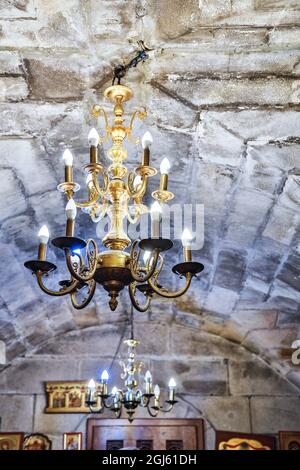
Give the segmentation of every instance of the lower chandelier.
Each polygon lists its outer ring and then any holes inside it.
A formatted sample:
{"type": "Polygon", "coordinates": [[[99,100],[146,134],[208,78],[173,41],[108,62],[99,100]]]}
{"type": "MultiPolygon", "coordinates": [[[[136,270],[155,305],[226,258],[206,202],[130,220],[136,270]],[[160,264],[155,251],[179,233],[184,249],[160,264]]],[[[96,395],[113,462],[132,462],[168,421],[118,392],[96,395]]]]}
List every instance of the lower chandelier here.
{"type": "Polygon", "coordinates": [[[135,363],[136,347],[140,342],[134,338],[123,341],[128,347],[128,355],[127,364],[123,363],[123,371],[120,377],[125,380],[125,389],[118,389],[115,385],[112,389],[111,393],[108,393],[108,387],[109,373],[105,370],[102,372],[100,384],[97,384],[92,378],[88,384],[88,397],[86,404],[92,413],[102,413],[107,409],[111,410],[117,418],[121,417],[125,407],[128,419],[131,423],[134,419],[135,410],[140,406],[146,409],[151,417],[156,417],[160,411],[166,413],[171,411],[176,403],[175,396],[176,383],[174,378],[170,378],[168,386],[168,399],[165,401],[166,405],[165,409],[161,404],[161,393],[159,385],[152,386],[152,376],[149,370],[145,373],[144,380],[145,382],[144,391],[138,388],[138,384],[135,374],[141,371],[143,362],[135,363]]]}

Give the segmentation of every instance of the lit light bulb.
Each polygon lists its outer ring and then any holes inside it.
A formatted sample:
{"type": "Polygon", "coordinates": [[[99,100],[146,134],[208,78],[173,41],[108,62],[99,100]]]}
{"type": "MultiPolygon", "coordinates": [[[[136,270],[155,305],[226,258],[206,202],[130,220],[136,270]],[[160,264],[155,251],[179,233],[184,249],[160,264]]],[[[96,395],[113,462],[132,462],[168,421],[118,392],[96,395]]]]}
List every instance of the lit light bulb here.
{"type": "Polygon", "coordinates": [[[169,388],[169,400],[170,402],[174,402],[175,398],[175,393],[176,383],[174,379],[175,378],[170,378],[168,386],[169,388]]]}
{"type": "Polygon", "coordinates": [[[154,394],[156,399],[158,400],[160,396],[160,389],[159,385],[156,384],[154,388],[154,394]]]}
{"type": "Polygon", "coordinates": [[[172,389],[176,388],[176,382],[174,378],[170,378],[168,385],[170,389],[172,389]]]}
{"type": "Polygon", "coordinates": [[[63,154],[63,159],[65,166],[72,166],[73,164],[73,156],[71,152],[69,151],[71,150],[66,149],[63,154]]]}
{"type": "Polygon", "coordinates": [[[185,228],[183,231],[181,239],[182,241],[182,245],[185,247],[190,246],[190,243],[193,238],[189,229],[185,228]]]}
{"type": "Polygon", "coordinates": [[[101,375],[101,379],[103,382],[107,382],[109,378],[109,374],[108,374],[107,370],[104,370],[101,375]]]}
{"type": "Polygon", "coordinates": [[[141,184],[142,183],[142,179],[140,175],[137,175],[134,180],[134,187],[137,188],[137,186],[141,184]]]}
{"type": "Polygon", "coordinates": [[[118,388],[115,386],[114,386],[111,393],[113,394],[111,395],[117,395],[118,393],[118,388]]]}
{"type": "Polygon", "coordinates": [[[142,148],[145,149],[149,149],[153,142],[153,139],[151,133],[148,131],[146,131],[142,138],[142,148]]]}
{"type": "MultiPolygon", "coordinates": [[[[143,260],[146,265],[148,261],[151,254],[151,252],[149,251],[145,251],[144,255],[143,256],[143,260]]],[[[146,374],[151,372],[147,371],[146,374]]]]}
{"type": "Polygon", "coordinates": [[[75,220],[77,212],[76,204],[75,203],[73,199],[70,199],[67,204],[65,209],[66,211],[67,219],[74,220],[75,220]]]}
{"type": "Polygon", "coordinates": [[[91,378],[88,383],[88,388],[90,391],[94,391],[96,387],[96,384],[93,378],[91,378]]]}
{"type": "Polygon", "coordinates": [[[88,136],[88,141],[90,146],[97,146],[99,142],[99,135],[96,129],[94,128],[92,128],[89,133],[88,136]]]}
{"type": "Polygon", "coordinates": [[[170,169],[171,168],[170,163],[167,157],[165,157],[162,161],[160,165],[160,170],[161,174],[168,174],[170,169]]]}
{"type": "Polygon", "coordinates": [[[46,225],[43,225],[39,231],[38,234],[38,236],[40,243],[47,244],[49,239],[49,231],[46,225]]]}
{"type": "Polygon", "coordinates": [[[151,382],[152,380],[152,375],[150,371],[148,369],[145,374],[145,381],[147,382],[151,382]]]}

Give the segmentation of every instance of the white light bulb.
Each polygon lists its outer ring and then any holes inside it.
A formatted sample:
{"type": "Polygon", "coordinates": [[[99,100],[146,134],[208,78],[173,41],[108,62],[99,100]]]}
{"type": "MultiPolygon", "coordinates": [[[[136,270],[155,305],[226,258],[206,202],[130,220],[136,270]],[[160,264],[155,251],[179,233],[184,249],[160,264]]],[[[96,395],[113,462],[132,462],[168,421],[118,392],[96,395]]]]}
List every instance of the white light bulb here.
{"type": "Polygon", "coordinates": [[[149,149],[152,143],[153,143],[153,139],[151,133],[148,131],[146,131],[142,138],[142,145],[143,149],[149,149]]]}
{"type": "Polygon", "coordinates": [[[182,240],[182,244],[185,248],[186,247],[190,246],[190,243],[193,238],[189,229],[185,228],[183,231],[181,239],[182,240]]]}
{"type": "MultiPolygon", "coordinates": [[[[144,255],[143,256],[143,260],[146,265],[148,261],[151,254],[151,252],[149,251],[145,251],[144,255]]],[[[147,372],[151,373],[148,371],[147,371],[147,372]]]]}
{"type": "Polygon", "coordinates": [[[168,385],[170,389],[172,389],[176,388],[176,382],[174,378],[170,378],[168,385]]]}
{"type": "Polygon", "coordinates": [[[67,219],[69,219],[73,220],[76,218],[77,210],[76,205],[73,199],[70,199],[67,204],[65,209],[66,211],[67,219]]]}
{"type": "Polygon", "coordinates": [[[160,170],[161,174],[168,174],[170,169],[171,168],[170,163],[167,157],[165,157],[162,161],[160,165],[160,170]]]}
{"type": "Polygon", "coordinates": [[[38,233],[38,236],[40,243],[47,244],[49,239],[49,231],[46,225],[43,225],[38,233]]]}
{"type": "Polygon", "coordinates": [[[89,380],[88,384],[88,388],[90,391],[94,391],[96,387],[96,384],[93,378],[89,380]]]}
{"type": "Polygon", "coordinates": [[[158,201],[156,201],[152,204],[151,209],[151,215],[158,214],[162,212],[162,209],[158,201]]]}
{"type": "Polygon", "coordinates": [[[108,381],[109,377],[109,375],[107,371],[108,370],[104,370],[101,375],[101,380],[104,381],[108,381]]]}
{"type": "Polygon", "coordinates": [[[160,387],[156,384],[154,388],[154,394],[156,399],[159,399],[160,395],[160,387]]]}
{"type": "Polygon", "coordinates": [[[99,142],[99,135],[96,129],[94,128],[92,128],[89,133],[88,136],[88,141],[90,146],[97,146],[99,142]]]}
{"type": "Polygon", "coordinates": [[[69,151],[71,150],[66,149],[63,154],[63,159],[65,166],[72,166],[73,164],[73,156],[71,152],[69,151]]]}
{"type": "Polygon", "coordinates": [[[134,180],[134,186],[135,188],[142,183],[142,179],[140,175],[137,175],[134,180]]]}
{"type": "Polygon", "coordinates": [[[145,374],[145,381],[148,382],[152,382],[152,376],[150,371],[148,369],[145,374]]]}
{"type": "Polygon", "coordinates": [[[111,393],[113,394],[111,395],[117,395],[118,393],[118,388],[115,386],[114,386],[111,393]]]}

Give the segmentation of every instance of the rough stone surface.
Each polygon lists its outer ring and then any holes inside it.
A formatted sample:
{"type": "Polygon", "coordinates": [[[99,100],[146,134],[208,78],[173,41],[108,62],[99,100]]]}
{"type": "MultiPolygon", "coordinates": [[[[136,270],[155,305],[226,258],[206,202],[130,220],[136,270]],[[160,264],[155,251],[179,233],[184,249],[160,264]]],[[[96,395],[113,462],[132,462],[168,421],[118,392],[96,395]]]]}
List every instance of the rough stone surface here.
{"type": "MultiPolygon", "coordinates": [[[[299,400],[299,392],[296,384],[297,376],[284,378],[259,357],[227,339],[218,337],[209,333],[200,333],[197,328],[172,325],[170,329],[177,337],[180,330],[183,341],[186,336],[195,339],[191,343],[189,350],[177,348],[175,355],[172,345],[167,345],[167,350],[163,355],[158,351],[145,351],[138,357],[144,361],[144,371],[149,368],[153,373],[153,380],[160,385],[163,395],[166,395],[166,377],[173,376],[178,384],[179,401],[170,417],[187,418],[196,418],[201,417],[205,420],[207,449],[213,448],[215,430],[220,429],[245,432],[264,432],[276,434],[283,424],[295,423],[298,417],[292,416],[292,410],[299,400]],[[274,410],[278,407],[280,414],[280,422],[274,418],[274,410]],[[194,342],[198,334],[198,343],[194,342]],[[202,345],[201,352],[198,345],[202,345]]],[[[82,432],[85,443],[86,420],[87,416],[78,414],[45,414],[46,399],[44,392],[44,383],[49,380],[87,380],[92,376],[99,380],[101,371],[108,368],[111,382],[121,386],[119,361],[126,358],[126,346],[119,342],[128,334],[127,323],[122,322],[123,331],[110,355],[104,356],[103,351],[96,353],[95,344],[87,341],[86,333],[83,329],[76,335],[71,331],[60,336],[65,340],[56,342],[56,354],[51,354],[43,347],[29,357],[20,358],[0,372],[0,415],[2,419],[2,430],[15,430],[46,433],[53,440],[53,449],[60,449],[62,444],[62,432],[82,432]],[[80,348],[80,343],[86,343],[90,350],[80,348]],[[71,348],[71,344],[79,346],[77,350],[71,348]]],[[[150,320],[150,326],[158,331],[161,325],[157,320],[150,320]]],[[[99,337],[103,337],[103,327],[92,329],[99,337]]],[[[137,410],[136,417],[147,417],[145,410],[137,410]]],[[[107,412],[103,417],[110,417],[107,412]]]]}
{"type": "MultiPolygon", "coordinates": [[[[41,293],[30,273],[24,270],[23,261],[37,257],[36,232],[46,222],[53,237],[62,234],[65,226],[64,200],[55,188],[63,179],[62,151],[68,146],[74,153],[76,180],[84,187],[84,177],[79,167],[88,162],[87,133],[96,123],[89,113],[93,103],[101,103],[109,113],[111,108],[103,97],[104,88],[111,83],[113,65],[132,58],[138,40],[143,39],[153,51],[150,59],[129,72],[126,83],[134,88],[135,97],[130,106],[146,105],[149,115],[148,122],[140,126],[135,135],[140,137],[147,127],[153,135],[152,160],[157,167],[165,155],[171,160],[170,187],[176,194],[175,203],[204,204],[204,246],[192,255],[205,264],[205,270],[184,297],[173,302],[154,301],[149,313],[136,315],[136,332],[142,341],[140,352],[157,372],[160,381],[170,368],[176,376],[184,399],[177,411],[180,417],[204,416],[208,420],[209,444],[212,448],[214,431],[218,428],[246,431],[276,433],[281,428],[297,428],[297,413],[292,411],[298,403],[294,386],[300,387],[299,368],[291,362],[291,343],[299,337],[300,267],[300,162],[299,85],[300,9],[297,1],[199,0],[135,0],[130,2],[95,0],[62,2],[57,0],[0,1],[0,252],[4,261],[0,267],[0,338],[5,344],[7,363],[0,374],[0,414],[3,430],[38,431],[48,433],[59,448],[64,417],[43,416],[43,380],[86,378],[96,369],[112,361],[122,335],[129,332],[127,319],[128,295],[122,292],[118,309],[113,313],[108,311],[106,294],[98,287],[94,300],[86,310],[76,311],[67,299],[53,299],[41,293]],[[18,408],[20,419],[14,427],[11,416],[13,407],[18,408]],[[6,409],[7,394],[16,393],[14,405],[6,409]]],[[[96,237],[96,228],[81,211],[76,221],[76,234],[83,238],[96,237]]],[[[179,241],[169,258],[161,280],[173,288],[180,284],[166,270],[182,257],[179,241]]],[[[65,273],[62,256],[49,246],[48,259],[57,263],[61,274],[50,276],[46,284],[54,288],[65,273]]],[[[69,417],[65,431],[84,430],[85,417],[69,417]]],[[[141,149],[130,143],[128,161],[131,166],[140,160],[141,149]]],[[[100,153],[105,164],[108,145],[104,143],[100,153]]],[[[150,180],[150,191],[157,187],[158,177],[150,180]]]]}

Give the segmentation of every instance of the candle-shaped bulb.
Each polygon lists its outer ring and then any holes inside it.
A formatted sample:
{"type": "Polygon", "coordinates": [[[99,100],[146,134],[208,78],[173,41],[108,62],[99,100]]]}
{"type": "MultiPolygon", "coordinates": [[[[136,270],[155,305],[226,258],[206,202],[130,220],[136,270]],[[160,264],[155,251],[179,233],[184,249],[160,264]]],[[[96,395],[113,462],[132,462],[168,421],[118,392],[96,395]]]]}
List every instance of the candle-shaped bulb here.
{"type": "Polygon", "coordinates": [[[93,378],[91,378],[88,383],[88,388],[90,392],[95,391],[96,387],[96,384],[93,378]]]}
{"type": "Polygon", "coordinates": [[[170,389],[172,389],[176,388],[176,383],[174,378],[170,378],[168,385],[170,389]]]}
{"type": "Polygon", "coordinates": [[[71,152],[69,151],[71,150],[66,149],[63,154],[63,159],[65,166],[72,166],[73,164],[73,156],[71,152]]]}
{"type": "Polygon", "coordinates": [[[151,209],[151,216],[154,217],[158,215],[162,212],[162,209],[158,201],[156,201],[152,204],[151,209]]]}
{"type": "Polygon", "coordinates": [[[169,400],[170,402],[174,402],[175,398],[175,393],[176,383],[174,379],[175,378],[170,378],[168,386],[169,388],[169,400]]]}
{"type": "Polygon", "coordinates": [[[149,149],[151,146],[153,142],[153,139],[151,133],[148,131],[146,131],[142,138],[142,148],[145,149],[149,149]]]}
{"type": "Polygon", "coordinates": [[[104,370],[101,375],[101,381],[105,383],[106,382],[107,382],[109,378],[109,375],[107,371],[108,370],[104,370]]]}
{"type": "Polygon", "coordinates": [[[145,386],[146,394],[152,394],[152,376],[149,370],[147,370],[144,377],[145,381],[145,386]]]}
{"type": "Polygon", "coordinates": [[[112,389],[111,395],[112,394],[113,395],[117,395],[118,393],[118,389],[115,385],[112,389]]]}
{"type": "Polygon", "coordinates": [[[43,244],[47,244],[49,239],[49,231],[46,225],[43,225],[39,231],[38,234],[39,242],[43,244]]]}
{"type": "Polygon", "coordinates": [[[159,385],[156,384],[154,388],[154,393],[156,400],[158,400],[160,396],[160,389],[159,385]]]}
{"type": "Polygon", "coordinates": [[[186,262],[190,262],[192,261],[191,244],[192,236],[190,232],[186,227],[183,231],[182,236],[183,254],[185,263],[186,262]]]}
{"type": "Polygon", "coordinates": [[[77,210],[76,205],[73,199],[70,199],[67,204],[65,209],[66,211],[67,219],[71,220],[75,220],[77,212],[77,210]]]}
{"type": "Polygon", "coordinates": [[[152,376],[150,371],[148,369],[145,374],[145,381],[148,382],[152,382],[152,376]]]}
{"type": "Polygon", "coordinates": [[[181,239],[182,239],[182,243],[183,247],[185,247],[190,246],[192,238],[193,238],[189,229],[185,228],[183,231],[181,239]]]}
{"type": "Polygon", "coordinates": [[[170,163],[167,157],[165,157],[162,161],[160,165],[160,171],[162,175],[165,174],[167,175],[169,173],[170,167],[171,169],[170,163]]]}
{"type": "Polygon", "coordinates": [[[94,128],[92,128],[89,133],[88,136],[88,141],[90,146],[97,146],[99,142],[99,135],[96,129],[94,128]]]}

